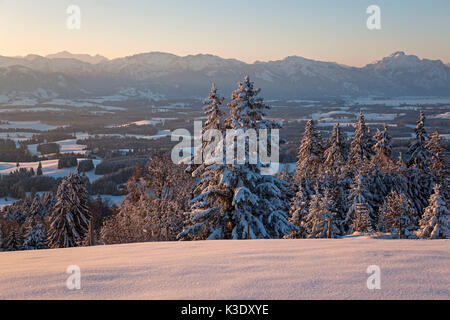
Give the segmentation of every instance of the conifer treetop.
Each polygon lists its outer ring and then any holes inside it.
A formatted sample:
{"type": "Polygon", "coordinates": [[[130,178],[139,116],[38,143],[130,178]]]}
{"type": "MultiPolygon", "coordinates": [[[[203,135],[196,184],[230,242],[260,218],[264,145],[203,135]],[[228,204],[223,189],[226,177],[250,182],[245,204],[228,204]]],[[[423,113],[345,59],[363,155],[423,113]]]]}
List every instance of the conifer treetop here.
{"type": "Polygon", "coordinates": [[[227,105],[231,108],[227,126],[233,129],[258,129],[258,122],[260,122],[266,114],[266,112],[270,107],[264,103],[264,99],[258,96],[261,90],[260,88],[255,89],[253,83],[248,76],[245,76],[243,81],[238,83],[238,88],[232,94],[232,101],[227,105]]]}

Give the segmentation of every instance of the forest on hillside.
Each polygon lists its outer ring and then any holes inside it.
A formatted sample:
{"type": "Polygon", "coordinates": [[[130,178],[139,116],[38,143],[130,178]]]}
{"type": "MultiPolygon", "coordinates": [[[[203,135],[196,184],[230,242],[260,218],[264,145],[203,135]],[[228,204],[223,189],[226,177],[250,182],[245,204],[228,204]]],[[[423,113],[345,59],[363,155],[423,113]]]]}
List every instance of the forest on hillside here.
{"type": "MultiPolygon", "coordinates": [[[[235,157],[231,163],[207,163],[187,166],[176,164],[162,154],[154,154],[145,165],[136,164],[126,185],[126,197],[119,208],[110,208],[99,198],[92,199],[89,193],[86,178],[80,174],[71,174],[60,181],[56,192],[27,198],[4,208],[0,215],[0,248],[5,251],[153,241],[236,239],[313,238],[337,238],[357,232],[390,234],[394,238],[408,239],[427,238],[450,238],[449,183],[449,160],[448,153],[438,132],[426,132],[424,112],[420,112],[407,154],[394,159],[388,125],[372,134],[365,122],[364,113],[360,114],[354,126],[354,134],[350,140],[336,123],[328,139],[324,140],[313,119],[307,122],[298,151],[296,168],[293,173],[285,170],[275,175],[263,175],[263,165],[249,163],[248,147],[244,164],[235,157]]],[[[247,76],[234,91],[226,113],[222,109],[223,100],[213,83],[208,100],[204,102],[206,121],[203,130],[214,129],[224,132],[229,129],[277,129],[281,125],[264,117],[269,107],[247,76]]]]}

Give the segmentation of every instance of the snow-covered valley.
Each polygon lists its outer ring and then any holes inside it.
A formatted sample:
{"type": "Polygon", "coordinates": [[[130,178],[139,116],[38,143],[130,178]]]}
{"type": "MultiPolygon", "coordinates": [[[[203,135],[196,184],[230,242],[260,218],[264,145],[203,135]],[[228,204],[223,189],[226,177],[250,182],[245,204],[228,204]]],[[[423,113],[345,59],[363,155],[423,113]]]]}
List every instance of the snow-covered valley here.
{"type": "Polygon", "coordinates": [[[0,252],[0,299],[450,299],[450,240],[395,240],[371,239],[362,236],[328,240],[265,240],[229,241],[160,242],[31,251],[0,252]],[[79,266],[81,271],[81,290],[69,290],[65,284],[70,275],[65,272],[70,265],[79,266]],[[371,276],[366,271],[370,265],[380,266],[381,288],[372,290],[367,288],[367,279],[371,276]]]}

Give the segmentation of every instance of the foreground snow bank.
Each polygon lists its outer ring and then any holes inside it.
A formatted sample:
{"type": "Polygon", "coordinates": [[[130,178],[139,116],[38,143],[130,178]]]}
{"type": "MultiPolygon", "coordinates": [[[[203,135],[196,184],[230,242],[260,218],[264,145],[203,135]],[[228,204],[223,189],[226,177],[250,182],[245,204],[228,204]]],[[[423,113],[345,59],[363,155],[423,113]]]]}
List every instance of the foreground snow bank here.
{"type": "Polygon", "coordinates": [[[234,241],[165,242],[34,251],[10,252],[0,252],[0,299],[46,299],[50,298],[65,299],[290,299],[450,299],[450,240],[384,240],[355,237],[343,239],[323,240],[268,240],[234,241]],[[68,290],[65,284],[69,275],[65,273],[68,265],[78,265],[81,270],[81,290],[68,290]],[[367,268],[371,265],[378,265],[381,270],[381,290],[371,290],[367,289],[367,268]]]}

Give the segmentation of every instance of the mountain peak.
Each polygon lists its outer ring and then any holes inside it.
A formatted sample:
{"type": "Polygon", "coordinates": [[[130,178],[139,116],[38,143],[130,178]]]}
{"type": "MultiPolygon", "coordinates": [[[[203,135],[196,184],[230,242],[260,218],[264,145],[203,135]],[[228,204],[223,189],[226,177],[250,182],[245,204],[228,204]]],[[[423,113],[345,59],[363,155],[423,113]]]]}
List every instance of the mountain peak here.
{"type": "Polygon", "coordinates": [[[94,56],[87,54],[73,54],[67,51],[63,51],[56,53],[47,55],[46,58],[51,59],[74,59],[78,60],[92,64],[96,64],[108,60],[107,58],[98,54],[94,56]]]}

